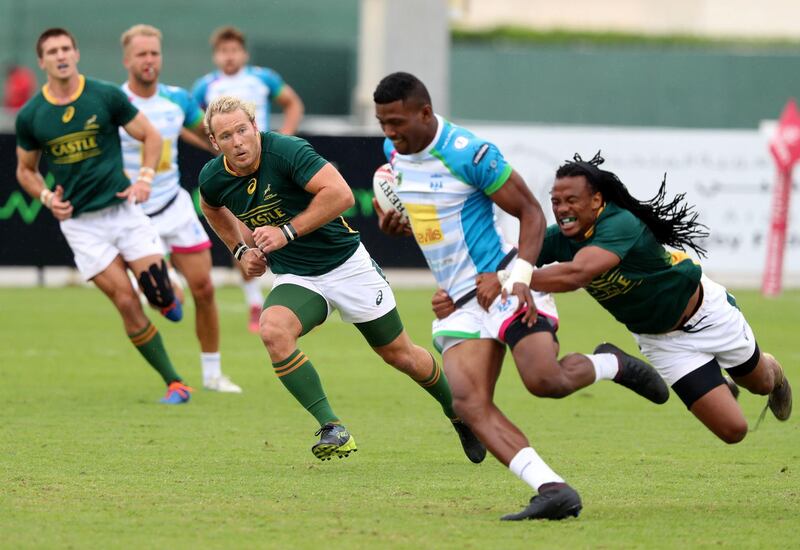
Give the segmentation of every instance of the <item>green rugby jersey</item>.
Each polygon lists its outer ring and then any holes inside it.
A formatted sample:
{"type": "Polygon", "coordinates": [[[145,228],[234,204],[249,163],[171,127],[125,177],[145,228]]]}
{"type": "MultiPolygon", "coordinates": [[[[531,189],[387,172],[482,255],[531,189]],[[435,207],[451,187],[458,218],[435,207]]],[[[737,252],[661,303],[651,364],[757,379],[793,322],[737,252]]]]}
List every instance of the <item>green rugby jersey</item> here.
{"type": "Polygon", "coordinates": [[[593,234],[583,242],[564,237],[557,225],[548,226],[537,266],[557,261],[571,261],[580,249],[587,246],[596,246],[613,253],[622,259],[618,265],[593,279],[586,289],[589,294],[632,332],[657,334],[666,332],[678,322],[690,298],[696,289],[702,274],[701,267],[682,252],[670,252],[661,245],[647,226],[631,212],[609,202],[597,218],[593,234]]]}
{"type": "Polygon", "coordinates": [[[35,96],[29,100],[19,113],[16,122],[17,146],[27,151],[41,150],[56,183],[64,187],[64,199],[70,201],[74,209],[73,218],[83,213],[99,210],[123,201],[115,195],[130,186],[131,182],[123,171],[119,132],[119,127],[128,124],[138,112],[118,86],[81,75],[79,88],[69,103],[58,105],[48,94],[45,87],[35,96]]]}
{"type": "MultiPolygon", "coordinates": [[[[313,195],[303,188],[327,162],[303,139],[272,132],[260,132],[262,150],[259,164],[255,172],[245,176],[237,176],[227,166],[223,155],[208,162],[201,171],[199,178],[201,194],[206,203],[213,207],[226,207],[251,230],[267,225],[280,226],[289,222],[308,207],[313,195]]],[[[359,233],[348,226],[344,218],[340,216],[308,234],[301,236],[284,247],[269,254],[270,269],[276,274],[289,273],[306,276],[322,275],[341,265],[356,251],[360,241],[359,233]]]]}

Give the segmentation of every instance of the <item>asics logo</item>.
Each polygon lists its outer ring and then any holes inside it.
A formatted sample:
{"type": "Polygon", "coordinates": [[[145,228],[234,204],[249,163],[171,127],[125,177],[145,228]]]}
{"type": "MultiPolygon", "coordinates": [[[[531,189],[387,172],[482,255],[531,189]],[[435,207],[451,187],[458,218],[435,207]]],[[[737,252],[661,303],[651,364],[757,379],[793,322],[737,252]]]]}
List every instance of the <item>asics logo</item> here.
{"type": "Polygon", "coordinates": [[[383,294],[381,290],[379,290],[377,294],[375,303],[376,305],[377,306],[381,304],[383,300],[383,294]]]}

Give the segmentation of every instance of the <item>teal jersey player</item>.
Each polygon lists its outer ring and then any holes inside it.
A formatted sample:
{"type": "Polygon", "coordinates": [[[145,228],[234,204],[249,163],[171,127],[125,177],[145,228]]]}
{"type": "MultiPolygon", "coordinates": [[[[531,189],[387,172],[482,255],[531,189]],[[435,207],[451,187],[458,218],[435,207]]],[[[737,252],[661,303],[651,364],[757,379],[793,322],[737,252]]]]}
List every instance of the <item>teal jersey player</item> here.
{"type": "MultiPolygon", "coordinates": [[[[240,176],[231,171],[223,155],[208,162],[200,174],[200,192],[205,202],[212,207],[225,206],[251,230],[267,225],[280,226],[288,223],[308,207],[310,195],[305,189],[306,184],[327,162],[303,139],[271,132],[260,132],[261,154],[256,172],[240,176]]],[[[338,216],[312,232],[293,241],[292,245],[276,250],[269,255],[269,267],[274,274],[291,273],[298,275],[322,275],[344,263],[357,249],[360,241],[359,234],[349,226],[342,216],[338,216]]]]}

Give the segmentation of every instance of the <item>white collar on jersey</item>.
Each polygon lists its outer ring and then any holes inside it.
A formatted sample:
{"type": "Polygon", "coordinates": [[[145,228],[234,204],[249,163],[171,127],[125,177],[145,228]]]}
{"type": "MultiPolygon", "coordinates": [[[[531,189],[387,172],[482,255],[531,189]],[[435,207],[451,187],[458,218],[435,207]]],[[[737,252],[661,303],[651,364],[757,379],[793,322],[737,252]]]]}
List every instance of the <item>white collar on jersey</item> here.
{"type": "Polygon", "coordinates": [[[424,148],[420,152],[407,155],[399,155],[410,160],[421,160],[429,156],[431,151],[439,140],[444,127],[444,119],[437,114],[434,114],[437,122],[437,128],[436,133],[432,141],[424,148]]]}

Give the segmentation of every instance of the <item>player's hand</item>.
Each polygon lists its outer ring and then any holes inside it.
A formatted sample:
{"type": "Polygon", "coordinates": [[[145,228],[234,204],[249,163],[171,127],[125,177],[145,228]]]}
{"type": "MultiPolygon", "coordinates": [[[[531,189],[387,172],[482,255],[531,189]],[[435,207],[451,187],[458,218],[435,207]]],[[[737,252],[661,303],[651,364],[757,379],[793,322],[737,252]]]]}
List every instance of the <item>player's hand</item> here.
{"type": "Polygon", "coordinates": [[[479,305],[488,311],[491,305],[501,292],[501,285],[496,273],[492,272],[488,273],[479,273],[476,277],[477,298],[479,305]]]}
{"type": "Polygon", "coordinates": [[[285,246],[289,243],[284,233],[279,227],[271,226],[262,226],[255,229],[252,233],[254,241],[257,246],[264,254],[268,254],[285,246]]]}
{"type": "Polygon", "coordinates": [[[264,274],[267,268],[267,259],[264,253],[257,248],[248,248],[241,257],[240,264],[245,275],[249,277],[258,277],[264,274]]]}
{"type": "Polygon", "coordinates": [[[376,199],[372,198],[372,203],[378,217],[379,227],[381,231],[389,235],[396,236],[412,236],[413,234],[410,222],[401,213],[394,209],[385,211],[381,209],[376,199]]]}
{"type": "Polygon", "coordinates": [[[71,218],[73,211],[73,207],[70,201],[66,200],[63,200],[64,191],[62,185],[57,185],[54,192],[53,191],[52,199],[48,201],[49,205],[48,205],[54,217],[60,221],[63,221],[71,218]]]}
{"type": "Polygon", "coordinates": [[[141,203],[146,202],[150,195],[152,187],[151,184],[142,180],[138,180],[123,191],[116,194],[117,197],[123,198],[133,203],[141,203]]]}
{"type": "Polygon", "coordinates": [[[455,306],[453,301],[447,292],[443,289],[438,289],[434,294],[431,301],[432,309],[437,319],[442,319],[452,314],[455,310],[455,306]]]}
{"type": "MultiPolygon", "coordinates": [[[[510,294],[514,296],[518,299],[518,305],[515,313],[527,307],[521,319],[521,322],[531,328],[537,319],[537,310],[533,298],[530,286],[520,282],[516,282],[513,286],[510,294]]],[[[504,303],[508,298],[509,292],[504,287],[501,294],[504,303]]]]}

